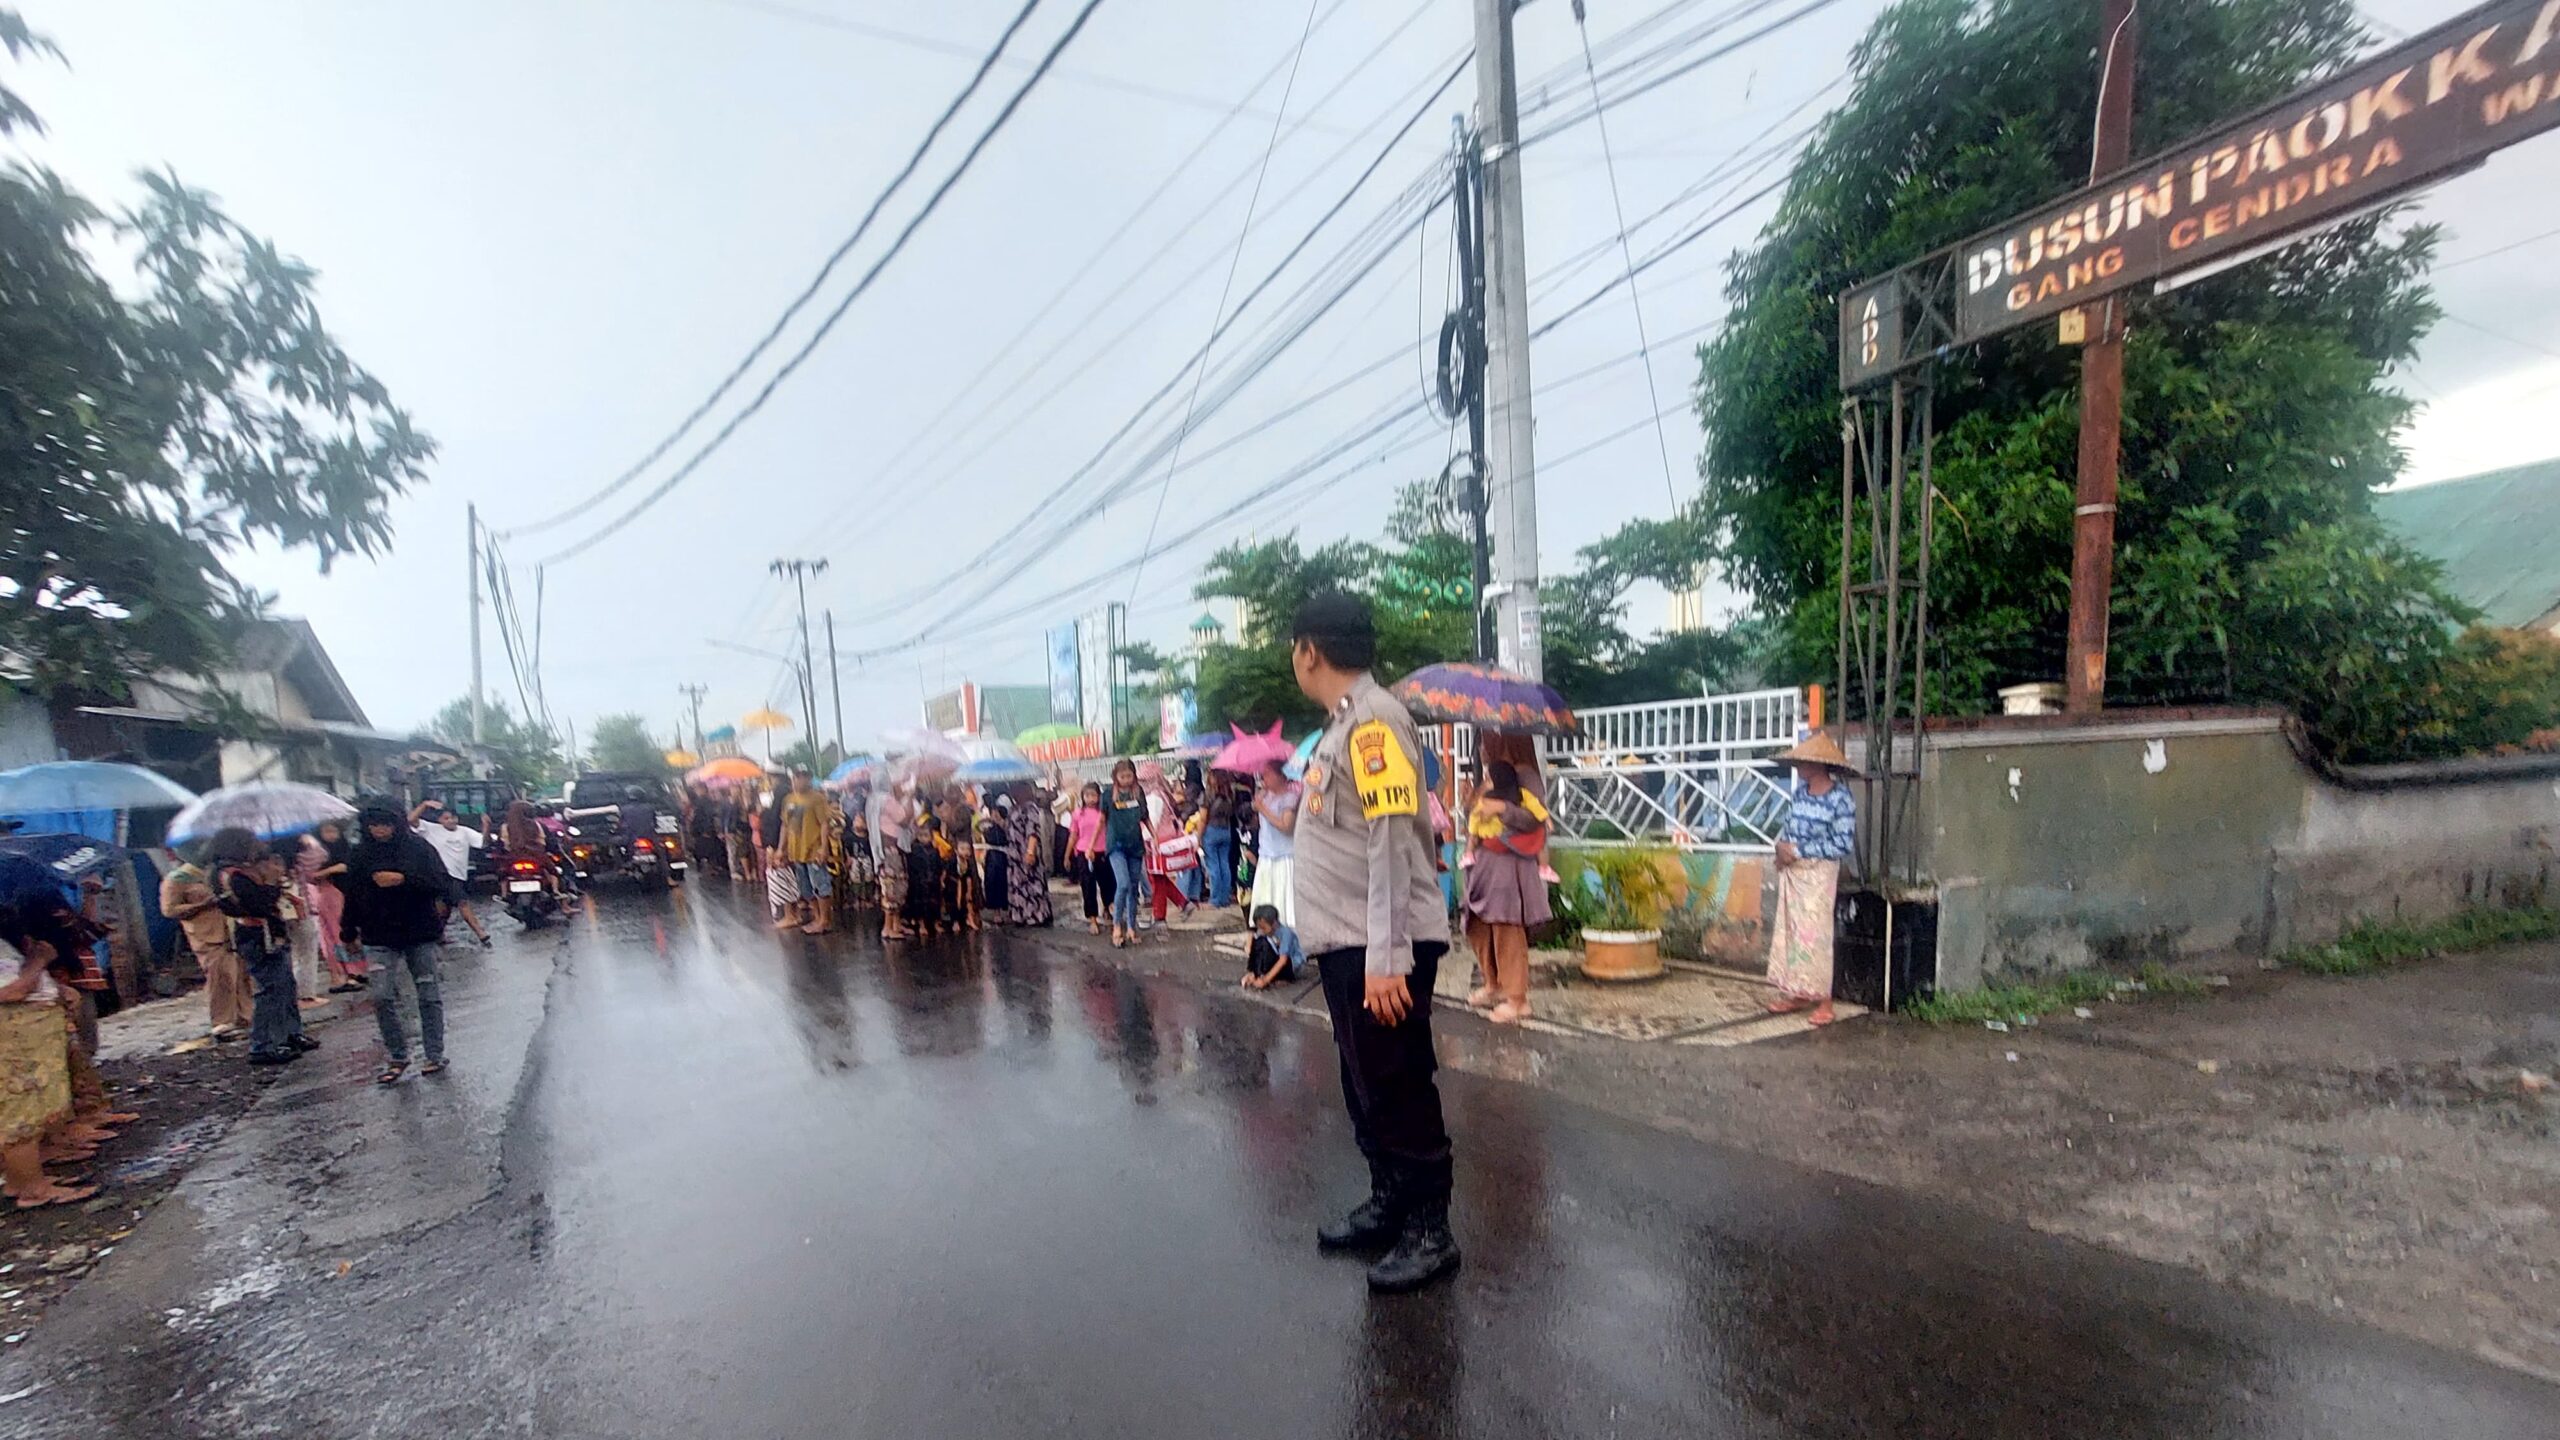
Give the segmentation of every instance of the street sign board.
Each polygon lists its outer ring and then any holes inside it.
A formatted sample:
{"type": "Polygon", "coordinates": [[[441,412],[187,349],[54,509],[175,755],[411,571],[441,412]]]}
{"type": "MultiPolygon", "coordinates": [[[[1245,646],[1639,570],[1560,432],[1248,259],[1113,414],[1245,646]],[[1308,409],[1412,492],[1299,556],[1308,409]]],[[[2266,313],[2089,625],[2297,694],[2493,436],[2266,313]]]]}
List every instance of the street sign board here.
{"type": "Polygon", "coordinates": [[[1981,340],[2141,283],[2225,263],[2478,163],[2487,154],[2560,124],[2560,0],[2491,0],[2344,72],[1964,241],[1952,249],[1843,294],[1841,374],[1843,388],[1859,388],[1924,357],[1906,345],[1853,346],[1883,283],[1936,264],[1953,286],[1942,344],[1981,340]]]}

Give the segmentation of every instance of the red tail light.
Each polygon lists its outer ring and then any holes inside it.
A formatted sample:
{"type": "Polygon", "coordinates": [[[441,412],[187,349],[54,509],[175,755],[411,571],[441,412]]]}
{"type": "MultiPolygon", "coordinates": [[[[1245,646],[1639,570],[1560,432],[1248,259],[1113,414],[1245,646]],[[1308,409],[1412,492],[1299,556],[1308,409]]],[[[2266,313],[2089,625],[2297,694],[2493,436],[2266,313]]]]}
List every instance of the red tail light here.
{"type": "Polygon", "coordinates": [[[536,861],[518,859],[510,864],[513,872],[521,874],[527,874],[538,873],[540,867],[536,861]]]}
{"type": "Polygon", "coordinates": [[[650,838],[642,837],[634,841],[634,849],[641,851],[652,851],[655,847],[653,842],[650,838]]]}

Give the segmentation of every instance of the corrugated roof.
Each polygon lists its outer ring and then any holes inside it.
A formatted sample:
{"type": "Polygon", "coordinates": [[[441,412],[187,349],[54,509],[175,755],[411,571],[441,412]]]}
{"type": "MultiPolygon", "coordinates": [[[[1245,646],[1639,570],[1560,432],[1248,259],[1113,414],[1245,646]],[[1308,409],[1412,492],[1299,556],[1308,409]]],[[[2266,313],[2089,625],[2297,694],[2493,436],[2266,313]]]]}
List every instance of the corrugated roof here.
{"type": "Polygon", "coordinates": [[[2445,564],[2448,584],[2458,597],[2481,609],[2492,624],[2522,627],[2560,607],[2560,508],[2560,458],[2458,479],[2382,492],[2375,496],[2376,515],[2407,544],[2445,564]]]}

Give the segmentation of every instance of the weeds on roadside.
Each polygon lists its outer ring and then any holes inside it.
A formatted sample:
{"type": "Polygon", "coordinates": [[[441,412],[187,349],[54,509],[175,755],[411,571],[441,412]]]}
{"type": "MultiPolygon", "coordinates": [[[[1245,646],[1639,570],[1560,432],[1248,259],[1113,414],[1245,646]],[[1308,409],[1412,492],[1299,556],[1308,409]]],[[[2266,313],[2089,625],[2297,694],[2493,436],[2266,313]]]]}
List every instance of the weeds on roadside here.
{"type": "Polygon", "coordinates": [[[2172,971],[2156,963],[2144,966],[2134,977],[2094,970],[2070,972],[2044,980],[1984,988],[1962,993],[1933,995],[1915,1002],[1903,1014],[1930,1024],[1979,1023],[2037,1017],[2095,1003],[2165,995],[2198,996],[2216,987],[2207,979],[2172,971]]]}
{"type": "Polygon", "coordinates": [[[2362,975],[2428,957],[2560,936],[2560,911],[2540,908],[2509,909],[2485,908],[2466,911],[2439,921],[2414,924],[2360,921],[2331,943],[2295,948],[2279,958],[2282,966],[2320,975],[2362,975]]]}

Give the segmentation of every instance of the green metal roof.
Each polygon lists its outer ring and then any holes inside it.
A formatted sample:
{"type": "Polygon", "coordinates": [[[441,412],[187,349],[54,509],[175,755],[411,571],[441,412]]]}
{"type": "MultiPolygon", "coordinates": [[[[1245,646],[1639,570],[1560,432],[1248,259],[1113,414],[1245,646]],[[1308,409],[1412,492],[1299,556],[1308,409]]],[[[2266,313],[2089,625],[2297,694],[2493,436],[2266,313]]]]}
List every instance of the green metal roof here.
{"type": "Polygon", "coordinates": [[[2462,599],[2484,611],[2490,624],[2524,626],[2560,607],[2560,458],[2463,478],[2376,493],[2376,515],[2408,545],[2444,563],[2448,586],[2462,599]]]}

